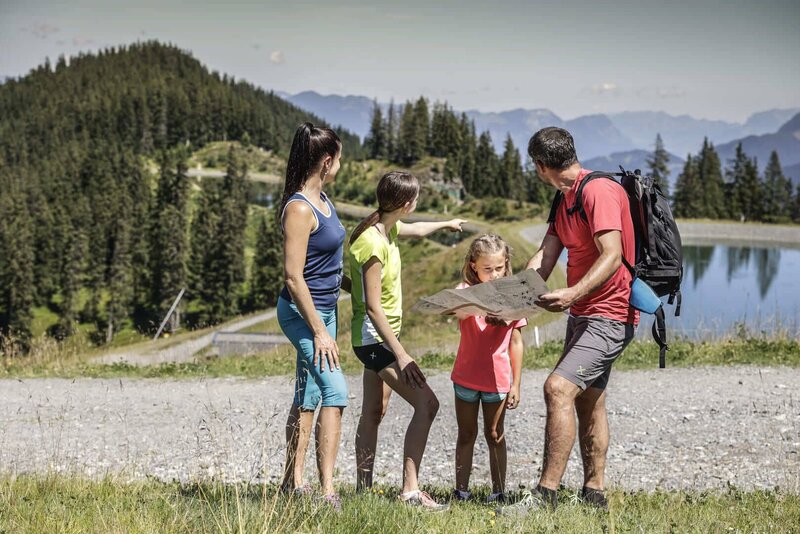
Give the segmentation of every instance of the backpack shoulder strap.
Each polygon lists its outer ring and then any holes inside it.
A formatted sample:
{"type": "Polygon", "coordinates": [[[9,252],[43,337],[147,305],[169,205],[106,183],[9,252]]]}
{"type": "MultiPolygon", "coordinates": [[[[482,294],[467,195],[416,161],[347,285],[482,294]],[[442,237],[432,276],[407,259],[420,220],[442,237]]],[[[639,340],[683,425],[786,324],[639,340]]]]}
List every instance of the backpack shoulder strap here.
{"type": "Polygon", "coordinates": [[[666,360],[666,351],[670,350],[666,340],[666,336],[665,313],[662,306],[660,306],[654,315],[656,316],[652,328],[652,334],[655,341],[659,347],[659,368],[665,368],[666,360]]]}
{"type": "Polygon", "coordinates": [[[579,185],[575,197],[575,204],[567,209],[567,214],[572,215],[577,211],[586,222],[587,218],[582,201],[583,190],[587,184],[595,179],[602,178],[610,179],[619,184],[620,182],[614,177],[619,175],[619,173],[613,173],[601,171],[594,171],[585,176],[579,185]]]}
{"type": "Polygon", "coordinates": [[[561,202],[563,201],[564,195],[561,191],[556,191],[552,201],[550,211],[547,220],[547,224],[553,224],[555,221],[558,208],[561,202]]]}

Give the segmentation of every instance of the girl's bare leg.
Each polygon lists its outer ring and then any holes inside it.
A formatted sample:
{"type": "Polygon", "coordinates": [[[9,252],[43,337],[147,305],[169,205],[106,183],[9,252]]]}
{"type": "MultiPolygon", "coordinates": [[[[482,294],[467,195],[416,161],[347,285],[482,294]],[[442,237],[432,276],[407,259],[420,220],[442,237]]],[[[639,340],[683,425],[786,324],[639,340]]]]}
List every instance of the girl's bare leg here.
{"type": "Polygon", "coordinates": [[[438,400],[433,392],[427,384],[422,387],[411,388],[402,377],[398,364],[395,362],[379,372],[381,379],[394,391],[411,404],[414,409],[414,414],[406,431],[404,443],[403,493],[405,493],[419,489],[418,476],[420,466],[426,445],[430,428],[439,408],[438,400]]]}
{"type": "Polygon", "coordinates": [[[373,484],[373,475],[375,455],[379,425],[385,415],[392,389],[385,384],[378,374],[371,370],[365,369],[363,375],[363,398],[362,409],[358,424],[355,442],[356,450],[357,473],[356,490],[360,491],[371,488],[373,484]]]}

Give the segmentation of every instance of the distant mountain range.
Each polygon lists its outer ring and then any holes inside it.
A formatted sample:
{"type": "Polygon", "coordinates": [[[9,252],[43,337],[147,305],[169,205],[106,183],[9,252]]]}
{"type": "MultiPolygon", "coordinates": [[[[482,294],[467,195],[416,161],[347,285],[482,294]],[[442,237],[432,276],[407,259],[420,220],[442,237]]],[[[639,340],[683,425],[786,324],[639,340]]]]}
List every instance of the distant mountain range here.
{"type": "Polygon", "coordinates": [[[800,184],[800,163],[792,165],[783,167],[784,175],[790,178],[795,185],[800,184]]]}
{"type": "Polygon", "coordinates": [[[744,152],[749,156],[757,158],[759,167],[762,171],[766,165],[773,150],[777,151],[785,173],[790,176],[796,181],[800,180],[800,176],[797,176],[796,166],[800,163],[800,113],[798,113],[775,132],[762,135],[752,135],[727,143],[718,145],[717,149],[723,163],[733,158],[737,144],[741,141],[744,152]]]}
{"type": "MultiPolygon", "coordinates": [[[[681,169],[686,154],[696,154],[700,149],[706,136],[719,148],[723,163],[731,158],[737,143],[741,141],[747,154],[758,158],[759,165],[763,170],[772,149],[777,150],[785,168],[790,168],[800,161],[800,127],[794,123],[800,108],[774,109],[753,114],[743,123],[698,119],[685,115],[676,116],[661,112],[645,111],[587,115],[566,121],[547,109],[518,109],[501,112],[486,112],[470,109],[465,113],[475,122],[478,132],[488,130],[498,151],[502,151],[506,136],[510,134],[515,145],[525,154],[527,143],[532,133],[545,126],[557,126],[567,128],[573,135],[578,153],[584,163],[594,162],[597,169],[612,161],[629,162],[634,169],[653,148],[656,136],[660,134],[668,151],[675,155],[671,161],[673,181],[681,169]]],[[[374,100],[361,96],[321,95],[311,90],[295,95],[277,93],[298,106],[324,118],[332,124],[341,124],[363,138],[368,133],[374,100]]],[[[389,105],[381,102],[384,109],[389,105]]]]}
{"type": "Polygon", "coordinates": [[[373,107],[373,101],[367,97],[359,96],[321,95],[312,91],[307,91],[292,95],[282,92],[275,92],[278,96],[301,108],[321,117],[332,125],[343,126],[363,139],[369,131],[373,107]]]}
{"type": "MultiPolygon", "coordinates": [[[[613,153],[607,156],[601,156],[581,161],[582,165],[586,168],[591,170],[618,171],[620,165],[627,170],[633,171],[639,169],[645,172],[649,167],[646,160],[652,156],[652,151],[648,151],[640,149],[635,149],[629,151],[613,153]]],[[[671,192],[673,189],[677,177],[682,171],[685,164],[685,160],[675,155],[670,153],[668,163],[669,173],[668,180],[671,192]]]]}

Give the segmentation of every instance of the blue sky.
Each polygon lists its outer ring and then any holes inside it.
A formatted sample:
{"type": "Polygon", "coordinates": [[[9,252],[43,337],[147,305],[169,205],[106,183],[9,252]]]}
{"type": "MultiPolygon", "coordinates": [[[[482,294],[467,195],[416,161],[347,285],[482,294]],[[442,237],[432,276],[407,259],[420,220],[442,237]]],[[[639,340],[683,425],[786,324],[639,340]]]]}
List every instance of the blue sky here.
{"type": "Polygon", "coordinates": [[[596,112],[658,110],[704,118],[742,121],[753,112],[772,108],[800,106],[800,0],[590,1],[458,1],[354,2],[350,1],[236,2],[219,3],[164,0],[160,2],[74,1],[69,2],[0,0],[0,76],[20,76],[46,59],[147,39],[165,40],[190,51],[207,66],[267,88],[295,93],[305,90],[403,100],[421,95],[450,102],[456,109],[504,110],[516,108],[548,108],[565,118],[596,112]]]}

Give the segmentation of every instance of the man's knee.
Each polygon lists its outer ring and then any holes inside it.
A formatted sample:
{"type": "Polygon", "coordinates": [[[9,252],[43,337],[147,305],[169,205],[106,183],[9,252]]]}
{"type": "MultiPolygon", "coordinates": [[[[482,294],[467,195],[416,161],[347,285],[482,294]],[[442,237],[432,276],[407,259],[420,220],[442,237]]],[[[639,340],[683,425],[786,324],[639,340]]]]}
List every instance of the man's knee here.
{"type": "Polygon", "coordinates": [[[605,396],[604,391],[599,390],[590,387],[575,399],[575,404],[577,415],[580,420],[587,420],[592,419],[596,415],[605,413],[605,396]]]}
{"type": "Polygon", "coordinates": [[[573,404],[577,395],[580,393],[580,388],[563,377],[553,374],[551,374],[545,382],[544,387],[544,395],[547,406],[551,408],[560,407],[573,404]]]}

